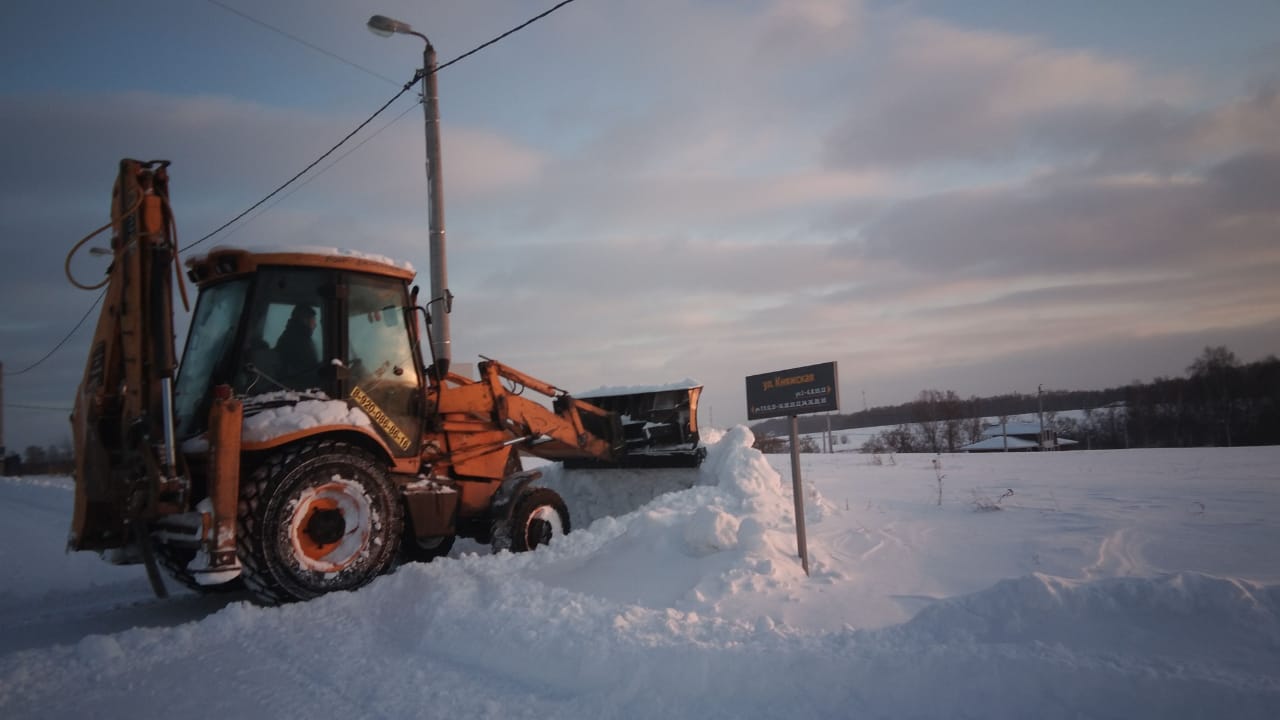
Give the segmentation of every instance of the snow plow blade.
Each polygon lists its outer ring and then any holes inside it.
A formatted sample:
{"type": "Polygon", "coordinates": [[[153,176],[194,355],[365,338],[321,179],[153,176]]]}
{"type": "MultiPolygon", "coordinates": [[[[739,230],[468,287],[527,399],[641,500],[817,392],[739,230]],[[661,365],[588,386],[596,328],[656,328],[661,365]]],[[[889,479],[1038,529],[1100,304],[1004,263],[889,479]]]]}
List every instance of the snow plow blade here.
{"type": "MultiPolygon", "coordinates": [[[[621,425],[621,441],[613,461],[585,458],[565,458],[565,468],[697,468],[705,457],[706,449],[700,446],[697,422],[698,400],[703,386],[691,381],[674,385],[654,388],[605,389],[574,396],[610,413],[621,425]]],[[[584,428],[603,437],[616,437],[617,426],[611,428],[609,419],[583,415],[584,428]]]]}

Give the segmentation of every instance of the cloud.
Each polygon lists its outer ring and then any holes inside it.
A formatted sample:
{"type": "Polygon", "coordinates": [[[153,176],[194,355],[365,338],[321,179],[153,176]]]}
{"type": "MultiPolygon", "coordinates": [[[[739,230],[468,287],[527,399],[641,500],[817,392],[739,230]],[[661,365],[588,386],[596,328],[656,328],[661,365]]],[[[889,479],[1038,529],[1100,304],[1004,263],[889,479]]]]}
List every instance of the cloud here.
{"type": "MultiPolygon", "coordinates": [[[[897,402],[930,385],[983,393],[1033,379],[1017,363],[1039,363],[1081,387],[1147,375],[1132,348],[1168,352],[1176,335],[1192,349],[1168,371],[1151,355],[1150,372],[1176,372],[1216,336],[1233,345],[1253,329],[1271,339],[1280,307],[1273,279],[1280,269],[1275,239],[1280,181],[1280,100],[1271,88],[1223,101],[1227,89],[1198,87],[1167,67],[1031,35],[966,28],[915,14],[920,8],[831,0],[736,3],[660,0],[609,7],[582,3],[456,66],[441,77],[451,289],[457,294],[453,327],[459,362],[484,352],[570,389],[700,377],[720,422],[742,419],[741,377],[802,362],[838,359],[847,383],[869,385],[871,402],[897,402]]],[[[44,354],[83,313],[93,296],[67,292],[60,266],[69,244],[103,220],[117,159],[130,153],[174,159],[174,202],[184,240],[193,240],[256,201],[342,137],[394,88],[354,86],[352,68],[307,67],[310,51],[286,45],[183,69],[180,85],[127,84],[150,91],[80,93],[60,85],[0,96],[0,128],[12,141],[0,149],[7,172],[0,180],[0,337],[10,369],[44,354]],[[166,94],[166,89],[244,87],[254,99],[166,94]],[[227,65],[261,67],[250,83],[227,65]],[[281,66],[315,73],[275,79],[281,66]]],[[[332,245],[409,259],[425,274],[427,213],[421,111],[409,94],[322,169],[207,245],[332,245]]],[[[417,49],[379,43],[358,30],[367,12],[350,19],[305,12],[297,33],[398,78],[417,49]]],[[[447,58],[528,17],[524,3],[498,2],[487,12],[445,7],[431,17],[432,38],[447,58]]],[[[82,368],[86,329],[21,389],[24,403],[70,397],[82,368]]],[[[78,277],[101,276],[101,258],[77,257],[78,277]]],[[[206,7],[222,33],[240,20],[206,7]]],[[[164,39],[182,45],[197,24],[164,39]]],[[[264,32],[248,24],[236,38],[264,32]]],[[[202,30],[203,43],[226,43],[202,30]]]]}
{"type": "Polygon", "coordinates": [[[1045,135],[1062,147],[1074,149],[1084,161],[1078,164],[1081,170],[1094,174],[1126,173],[1138,170],[1165,174],[1189,170],[1201,170],[1243,153],[1280,152],[1280,94],[1272,87],[1205,108],[1155,102],[1126,110],[1058,123],[1045,135]]]}
{"type": "Polygon", "coordinates": [[[1280,215],[1280,197],[1274,191],[1280,178],[1280,154],[1246,154],[1210,169],[1205,175],[1038,178],[1022,183],[929,195],[896,204],[844,245],[847,253],[873,259],[893,261],[920,271],[991,277],[1020,274],[1046,275],[1186,266],[1206,262],[1246,263],[1274,246],[1273,224],[1280,215]]]}
{"type": "Polygon", "coordinates": [[[845,0],[775,0],[760,17],[757,44],[763,57],[797,59],[808,58],[845,49],[860,36],[864,23],[862,3],[845,0]]]}
{"type": "Polygon", "coordinates": [[[1165,78],[1152,78],[1130,62],[1087,51],[1059,49],[1033,37],[965,29],[930,19],[912,18],[889,30],[883,65],[869,82],[868,93],[860,94],[845,119],[830,132],[825,145],[828,162],[839,167],[913,166],[927,163],[1012,161],[1051,136],[1057,127],[1125,111],[1142,103],[1182,92],[1178,82],[1165,78]]]}
{"type": "Polygon", "coordinates": [[[522,145],[511,138],[486,130],[463,127],[447,127],[442,133],[442,144],[449,149],[441,165],[447,169],[447,190],[464,201],[473,198],[483,198],[494,192],[514,188],[526,190],[541,178],[548,160],[544,153],[522,145]]]}

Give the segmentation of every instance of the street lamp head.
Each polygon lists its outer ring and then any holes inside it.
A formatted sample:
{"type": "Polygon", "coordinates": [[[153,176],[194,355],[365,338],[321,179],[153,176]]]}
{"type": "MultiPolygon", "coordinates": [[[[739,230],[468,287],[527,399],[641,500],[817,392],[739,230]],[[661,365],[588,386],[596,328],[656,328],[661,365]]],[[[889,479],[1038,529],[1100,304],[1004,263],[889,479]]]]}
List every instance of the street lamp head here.
{"type": "Polygon", "coordinates": [[[409,24],[381,15],[373,15],[367,22],[367,26],[370,31],[382,37],[389,37],[394,34],[400,33],[406,35],[414,32],[409,24]]]}

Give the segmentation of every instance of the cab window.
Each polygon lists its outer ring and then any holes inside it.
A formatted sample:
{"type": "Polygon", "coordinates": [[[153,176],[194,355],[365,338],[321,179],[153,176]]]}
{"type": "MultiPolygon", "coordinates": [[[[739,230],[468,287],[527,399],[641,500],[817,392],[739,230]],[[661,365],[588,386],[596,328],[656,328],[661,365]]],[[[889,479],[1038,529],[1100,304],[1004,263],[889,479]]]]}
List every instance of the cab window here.
{"type": "Polygon", "coordinates": [[[406,319],[404,289],[401,283],[374,278],[354,277],[349,280],[347,331],[350,356],[347,361],[351,388],[349,399],[366,411],[392,447],[405,452],[416,445],[417,424],[415,410],[420,377],[406,319]]]}
{"type": "Polygon", "coordinates": [[[331,286],[327,272],[309,269],[266,269],[261,272],[250,310],[247,315],[240,356],[243,362],[236,375],[235,389],[241,394],[253,395],[284,390],[318,389],[331,393],[332,376],[326,330],[328,309],[326,288],[331,286]]]}

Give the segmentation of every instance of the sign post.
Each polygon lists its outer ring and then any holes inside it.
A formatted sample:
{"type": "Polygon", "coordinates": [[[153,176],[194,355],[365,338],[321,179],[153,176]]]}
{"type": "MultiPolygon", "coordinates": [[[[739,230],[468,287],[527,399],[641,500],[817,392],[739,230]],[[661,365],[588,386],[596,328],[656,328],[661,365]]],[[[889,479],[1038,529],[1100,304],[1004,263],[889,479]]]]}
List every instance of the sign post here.
{"type": "Polygon", "coordinates": [[[798,415],[790,415],[791,456],[793,491],[798,553],[807,577],[810,573],[807,549],[807,538],[803,500],[803,490],[799,457],[798,415]]]}
{"type": "Polygon", "coordinates": [[[792,474],[798,551],[806,576],[809,570],[803,501],[803,490],[799,457],[798,415],[838,409],[838,378],[836,362],[831,362],[746,377],[746,391],[749,420],[790,416],[790,439],[792,474]]]}

